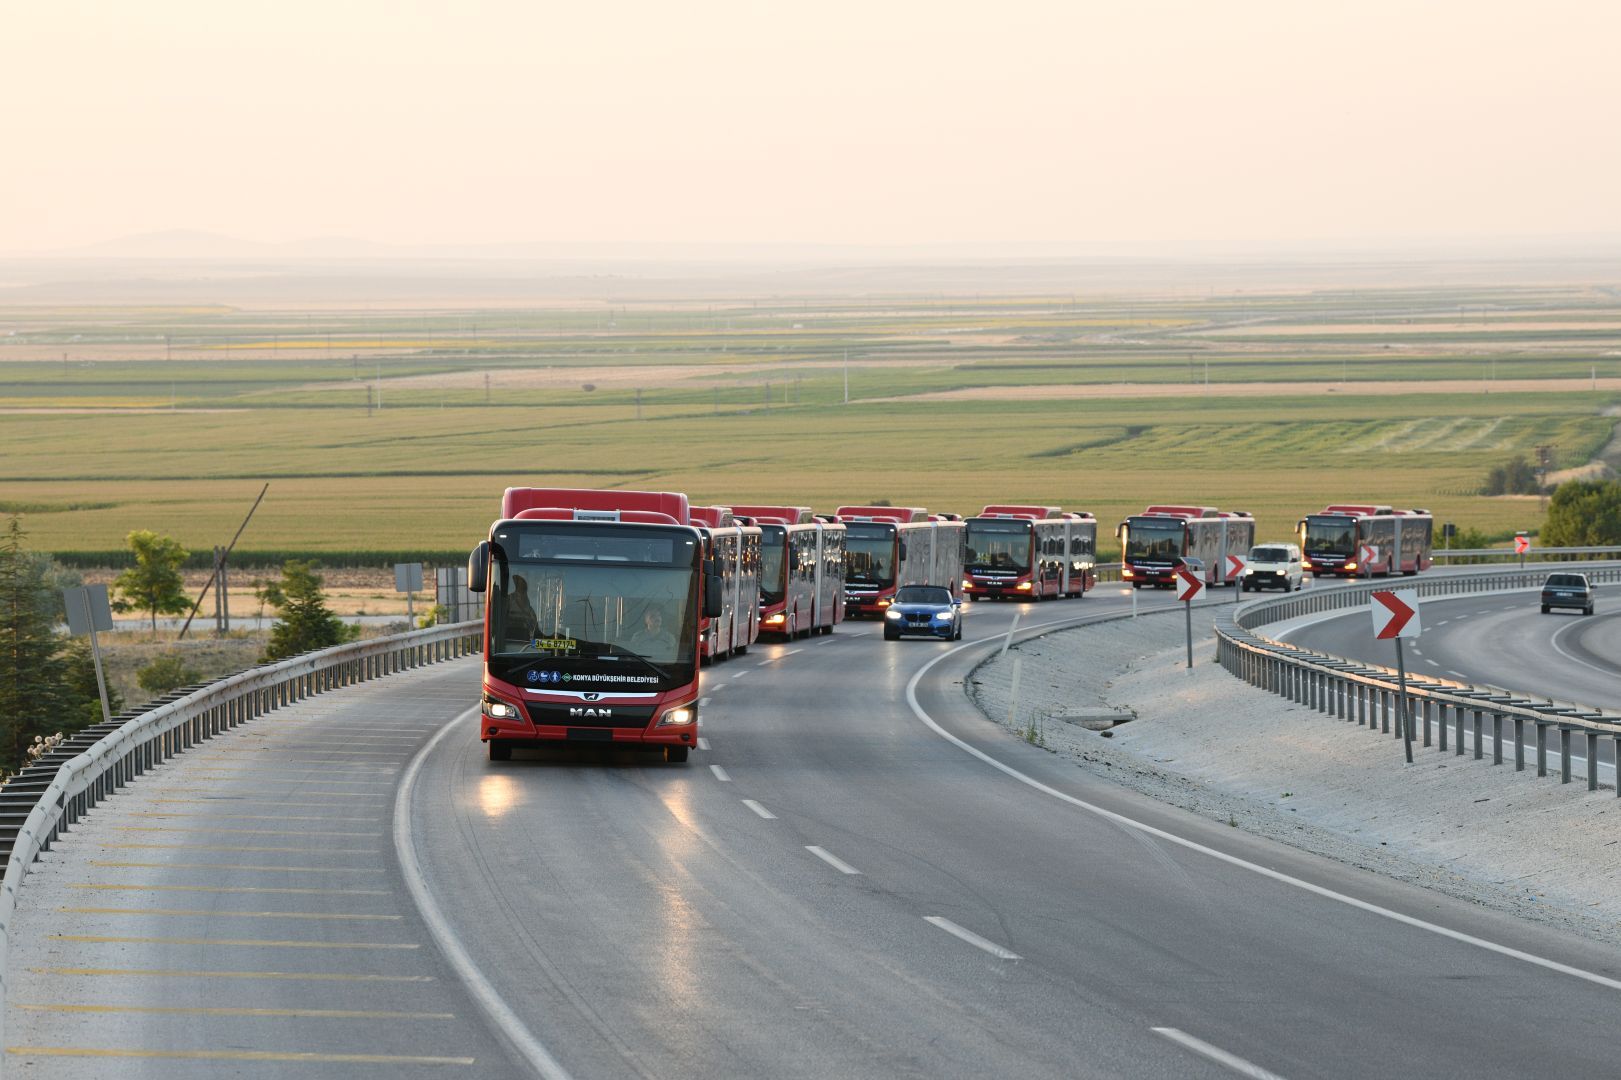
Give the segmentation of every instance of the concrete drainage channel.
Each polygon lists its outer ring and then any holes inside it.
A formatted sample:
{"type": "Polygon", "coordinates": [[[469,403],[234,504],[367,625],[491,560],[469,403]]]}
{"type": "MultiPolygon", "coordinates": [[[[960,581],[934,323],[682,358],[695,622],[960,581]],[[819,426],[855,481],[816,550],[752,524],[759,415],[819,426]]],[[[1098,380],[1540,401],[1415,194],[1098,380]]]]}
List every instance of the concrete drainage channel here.
{"type": "Polygon", "coordinates": [[[10,931],[20,889],[34,861],[65,830],[106,797],[140,775],[202,741],[280,708],[321,693],[478,651],[482,623],[468,622],[344,645],[246,671],[214,683],[174,694],[141,713],[82,731],[17,776],[0,791],[0,849],[6,856],[4,877],[0,889],[0,1023],[3,1027],[10,931]]]}
{"type": "MultiPolygon", "coordinates": [[[[1216,616],[1217,659],[1228,671],[1250,683],[1341,720],[1352,721],[1385,735],[1403,736],[1396,671],[1304,649],[1264,636],[1258,628],[1308,615],[1367,606],[1371,591],[1396,587],[1395,582],[1371,582],[1247,603],[1216,616]]],[[[1505,763],[1505,742],[1509,742],[1516,771],[1525,770],[1528,745],[1533,746],[1537,776],[1549,775],[1550,740],[1557,738],[1558,770],[1562,784],[1572,782],[1573,746],[1583,745],[1588,791],[1599,789],[1599,742],[1610,740],[1621,763],[1621,718],[1575,704],[1540,703],[1514,691],[1408,676],[1415,741],[1461,757],[1472,733],[1474,759],[1482,760],[1489,744],[1494,766],[1505,763]]],[[[1621,582],[1621,562],[1540,564],[1534,569],[1511,568],[1466,575],[1401,580],[1400,587],[1416,589],[1421,597],[1448,597],[1536,588],[1551,570],[1579,570],[1596,584],[1621,582]]]]}

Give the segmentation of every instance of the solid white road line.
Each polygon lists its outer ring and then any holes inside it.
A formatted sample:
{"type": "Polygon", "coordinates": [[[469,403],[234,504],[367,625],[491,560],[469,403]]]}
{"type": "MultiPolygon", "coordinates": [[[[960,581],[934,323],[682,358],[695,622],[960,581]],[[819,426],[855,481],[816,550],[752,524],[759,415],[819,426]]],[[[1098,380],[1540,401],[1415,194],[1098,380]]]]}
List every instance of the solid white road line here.
{"type": "Polygon", "coordinates": [[[755,800],[749,799],[743,799],[743,804],[760,817],[767,820],[775,820],[776,816],[755,800]]]}
{"type": "Polygon", "coordinates": [[[1579,621],[1569,623],[1555,631],[1550,638],[1550,646],[1562,656],[1568,660],[1611,677],[1615,675],[1614,670],[1604,668],[1575,656],[1561,646],[1559,639],[1564,633],[1573,628],[1590,625],[1579,621]]]}
{"type": "Polygon", "coordinates": [[[1011,960],[1021,960],[1020,956],[984,938],[949,920],[939,916],[925,916],[924,920],[951,934],[959,939],[1002,959],[1011,960]]]}
{"type": "Polygon", "coordinates": [[[842,873],[849,875],[859,875],[861,872],[820,847],[807,845],[806,849],[842,873]]]}
{"type": "Polygon", "coordinates": [[[411,824],[410,804],[414,785],[424,761],[435,748],[454,732],[461,731],[466,720],[477,712],[476,706],[453,718],[412,759],[400,782],[394,802],[393,839],[402,875],[425,925],[448,962],[460,976],[474,1000],[535,1071],[546,1080],[571,1080],[570,1075],[525,1026],[474,962],[427,887],[416,853],[411,824]]]}
{"type": "Polygon", "coordinates": [[[1076,798],[1030,777],[949,733],[923,709],[917,698],[917,686],[934,666],[959,651],[985,644],[981,642],[965,642],[937,655],[920,667],[906,686],[906,701],[916,717],[943,739],[995,769],[1040,792],[1122,826],[1133,829],[1278,882],[1345,905],[1417,929],[1621,992],[1621,980],[1594,973],[1409,916],[1262,866],[1076,798]]]}
{"type": "Polygon", "coordinates": [[[1164,1027],[1153,1027],[1152,1031],[1198,1054],[1224,1066],[1237,1074],[1257,1080],[1283,1080],[1279,1075],[1174,1028],[1164,1027]]]}
{"type": "Polygon", "coordinates": [[[719,765],[713,764],[710,767],[717,779],[723,782],[730,782],[731,778],[724,768],[719,765]]]}

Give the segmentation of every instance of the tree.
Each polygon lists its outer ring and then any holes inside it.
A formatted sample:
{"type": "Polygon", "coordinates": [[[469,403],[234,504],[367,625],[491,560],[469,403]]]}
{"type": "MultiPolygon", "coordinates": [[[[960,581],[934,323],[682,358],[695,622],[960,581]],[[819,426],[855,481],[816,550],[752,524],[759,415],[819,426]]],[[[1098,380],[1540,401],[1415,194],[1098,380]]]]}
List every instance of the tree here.
{"type": "Polygon", "coordinates": [[[322,587],[323,579],[316,573],[314,561],[287,560],[283,567],[281,581],[272,589],[268,587],[264,590],[266,600],[278,609],[278,621],[272,626],[270,641],[263,659],[272,661],[312,650],[339,644],[358,636],[358,628],[346,625],[328,609],[322,587]]]}
{"type": "Polygon", "coordinates": [[[0,538],[0,765],[14,769],[21,761],[33,735],[57,730],[63,695],[56,658],[61,646],[50,613],[54,608],[39,572],[40,564],[24,547],[25,532],[14,515],[4,536],[0,538]]]}
{"type": "Polygon", "coordinates": [[[1575,480],[1559,485],[1550,498],[1546,521],[1539,535],[1541,542],[1548,547],[1613,545],[1621,543],[1621,481],[1612,480],[1575,480]]]}
{"type": "MultiPolygon", "coordinates": [[[[67,645],[61,663],[61,680],[64,699],[57,730],[70,733],[102,721],[100,699],[91,647],[87,637],[71,639],[67,645]]],[[[116,689],[110,683],[107,688],[109,711],[116,716],[125,705],[116,689]]]]}
{"type": "Polygon", "coordinates": [[[121,596],[113,605],[119,611],[137,610],[149,612],[154,632],[158,613],[178,614],[189,610],[190,602],[185,593],[180,568],[190,553],[170,537],[161,537],[149,530],[136,530],[127,534],[126,541],[135,558],[135,565],[119,575],[114,584],[121,596]]]}
{"type": "Polygon", "coordinates": [[[1482,494],[1490,496],[1509,494],[1536,494],[1539,488],[1536,470],[1524,456],[1517,456],[1505,464],[1494,467],[1489,472],[1482,494]]]}

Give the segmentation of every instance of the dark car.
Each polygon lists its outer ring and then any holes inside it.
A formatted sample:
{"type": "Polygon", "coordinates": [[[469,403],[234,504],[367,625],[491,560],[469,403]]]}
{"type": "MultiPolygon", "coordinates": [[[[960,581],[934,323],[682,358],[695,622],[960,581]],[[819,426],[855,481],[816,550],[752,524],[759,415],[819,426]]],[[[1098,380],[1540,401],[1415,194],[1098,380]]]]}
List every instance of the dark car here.
{"type": "Polygon", "coordinates": [[[955,599],[949,589],[942,586],[913,586],[900,587],[885,614],[884,633],[886,640],[895,640],[906,634],[920,634],[946,639],[961,639],[961,603],[955,599]]]}
{"type": "Polygon", "coordinates": [[[1584,615],[1592,615],[1594,611],[1593,589],[1585,575],[1579,573],[1562,572],[1549,574],[1541,590],[1541,612],[1545,614],[1555,607],[1580,609],[1584,615]]]}

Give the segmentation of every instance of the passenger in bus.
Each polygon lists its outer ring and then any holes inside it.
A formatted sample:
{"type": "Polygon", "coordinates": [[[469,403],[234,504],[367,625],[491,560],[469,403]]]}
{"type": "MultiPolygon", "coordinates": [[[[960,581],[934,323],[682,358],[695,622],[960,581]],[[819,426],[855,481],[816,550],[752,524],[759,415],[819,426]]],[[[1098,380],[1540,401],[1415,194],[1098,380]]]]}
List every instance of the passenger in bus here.
{"type": "Polygon", "coordinates": [[[673,658],[676,653],[676,638],[674,633],[666,628],[663,613],[659,607],[651,605],[644,610],[642,626],[633,633],[624,644],[627,649],[641,656],[655,658],[673,658]]]}
{"type": "Polygon", "coordinates": [[[507,599],[505,636],[508,641],[527,644],[538,636],[538,621],[530,601],[526,579],[520,575],[513,575],[511,591],[507,599]]]}

